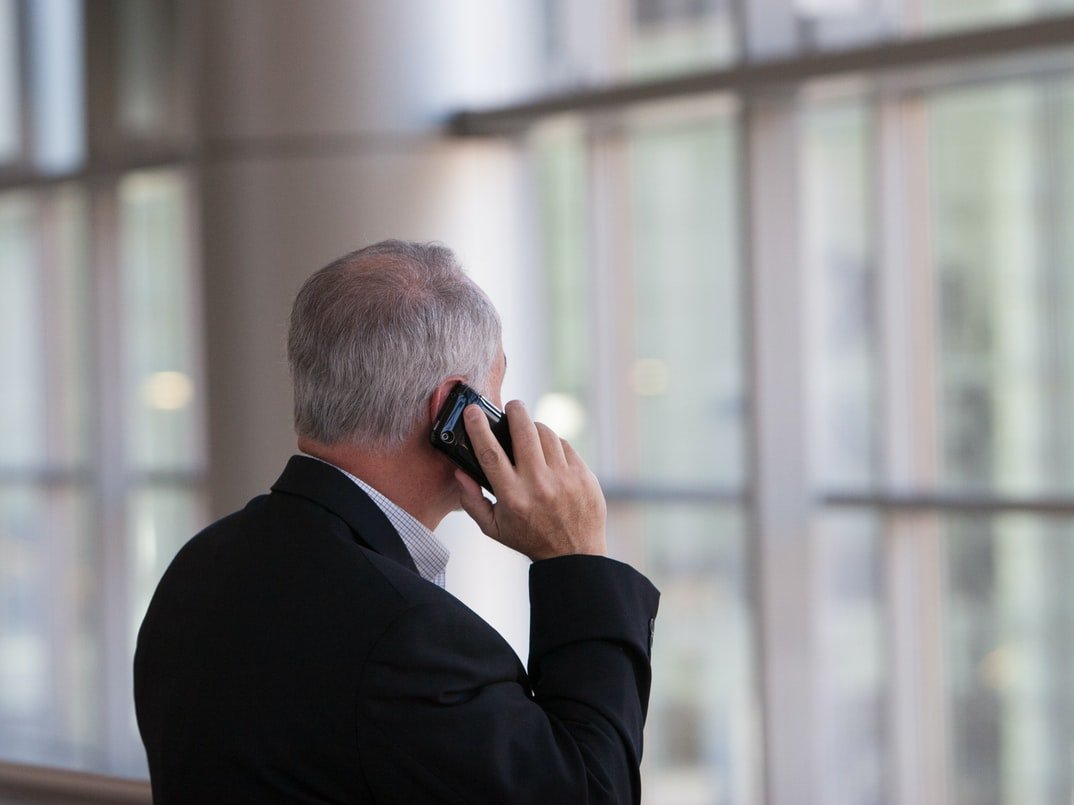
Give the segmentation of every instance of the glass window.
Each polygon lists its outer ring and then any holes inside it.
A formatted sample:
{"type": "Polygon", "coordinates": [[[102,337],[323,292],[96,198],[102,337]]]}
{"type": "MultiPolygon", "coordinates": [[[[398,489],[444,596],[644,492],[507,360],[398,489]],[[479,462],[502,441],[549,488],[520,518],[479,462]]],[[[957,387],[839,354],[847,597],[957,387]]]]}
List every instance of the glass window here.
{"type": "Polygon", "coordinates": [[[535,141],[545,237],[547,394],[541,399],[551,424],[574,426],[609,495],[609,551],[646,572],[663,591],[644,768],[646,801],[707,804],[757,801],[761,792],[760,725],[744,508],[737,501],[745,484],[740,265],[737,202],[737,121],[733,112],[705,110],[684,110],[670,126],[656,115],[629,119],[629,134],[594,134],[573,123],[549,127],[535,141]],[[592,239],[609,232],[589,226],[594,191],[610,204],[605,223],[617,227],[616,243],[595,252],[592,239]],[[596,174],[623,192],[589,184],[596,174]],[[666,497],[666,502],[646,504],[647,496],[666,497]],[[706,502],[705,495],[733,502],[706,502]]]}
{"type": "Polygon", "coordinates": [[[0,254],[4,255],[0,267],[0,318],[10,336],[0,340],[0,367],[6,380],[4,394],[0,396],[0,455],[8,467],[17,466],[24,469],[44,463],[46,448],[44,353],[44,330],[40,319],[44,301],[37,236],[37,206],[28,194],[8,194],[0,198],[0,254]]]}
{"type": "Polygon", "coordinates": [[[744,399],[742,371],[741,300],[737,191],[737,132],[734,115],[698,123],[637,127],[630,137],[628,171],[631,199],[629,284],[619,290],[624,355],[616,394],[620,408],[619,425],[631,437],[618,440],[616,465],[607,469],[609,475],[620,479],[740,490],[744,482],[744,399]]]}
{"type": "Polygon", "coordinates": [[[858,101],[813,104],[804,111],[801,124],[803,185],[802,198],[804,257],[809,276],[811,333],[819,357],[810,368],[811,387],[816,397],[818,441],[815,452],[819,479],[836,489],[870,488],[877,479],[878,447],[877,343],[876,264],[873,233],[872,122],[868,108],[858,101]]]}
{"type": "Polygon", "coordinates": [[[90,338],[86,268],[86,208],[83,194],[72,186],[47,191],[10,193],[0,197],[0,368],[8,382],[0,401],[0,670],[0,756],[29,762],[97,766],[105,759],[99,731],[104,716],[101,706],[101,630],[98,576],[102,570],[97,549],[92,476],[87,464],[89,442],[88,345],[90,338]]]}
{"type": "Polygon", "coordinates": [[[662,590],[660,624],[654,640],[653,681],[643,768],[646,801],[706,805],[757,801],[760,795],[759,710],[755,680],[752,610],[749,600],[746,545],[741,509],[733,506],[619,504],[611,509],[609,551],[638,567],[662,590]]]}
{"type": "Polygon", "coordinates": [[[1074,694],[1069,683],[1069,670],[1074,662],[1074,604],[1069,593],[1069,579],[1074,570],[1074,523],[1069,519],[1010,514],[994,517],[948,517],[944,529],[946,584],[944,622],[951,790],[953,803],[992,802],[1006,804],[1063,802],[1074,788],[1071,756],[1074,746],[1074,694]]]}
{"type": "MultiPolygon", "coordinates": [[[[807,770],[782,757],[766,757],[767,796],[787,795],[787,778],[814,789],[813,800],[842,803],[1052,803],[1070,799],[1073,709],[1067,683],[1074,650],[1073,615],[1063,591],[1074,544],[1069,508],[1074,505],[1074,317],[1074,160],[1074,77],[1058,62],[1042,72],[993,64],[991,73],[842,79],[769,94],[743,85],[721,113],[690,116],[679,101],[577,119],[569,145],[545,152],[542,213],[547,243],[549,378],[585,401],[597,467],[608,491],[616,553],[649,572],[664,591],[645,772],[651,802],[752,801],[763,794],[753,785],[749,709],[753,689],[710,663],[696,636],[742,627],[743,646],[764,645],[759,665],[810,658],[801,709],[781,698],[764,704],[818,721],[802,731],[819,743],[807,770]],[[751,322],[741,312],[754,295],[781,289],[741,282],[753,268],[738,246],[765,237],[790,239],[786,272],[803,271],[804,344],[787,344],[787,373],[804,373],[807,470],[748,472],[750,401],[780,394],[782,378],[743,365],[751,322]],[[749,586],[717,558],[741,549],[736,536],[749,529],[750,495],[761,493],[769,510],[813,513],[758,538],[754,570],[763,583],[781,545],[806,541],[802,605],[809,614],[809,634],[785,641],[757,640],[751,597],[721,598],[749,586]],[[754,168],[771,155],[782,166],[789,148],[799,171],[788,179],[790,221],[743,204],[758,194],[779,197],[754,168]],[[591,347],[572,351],[563,344],[589,330],[591,347]],[[711,690],[696,682],[696,668],[719,681],[711,690]],[[983,502],[990,514],[956,514],[983,502]],[[725,692],[744,697],[725,712],[725,692]]],[[[1027,0],[897,7],[887,3],[802,1],[794,9],[798,45],[818,50],[901,33],[1009,23],[1070,8],[1027,0]]],[[[608,4],[617,43],[712,12],[707,3],[608,4]]],[[[766,724],[786,723],[787,715],[766,710],[766,724]]]]}
{"type": "Polygon", "coordinates": [[[1057,146],[1062,133],[1063,99],[1069,100],[1069,79],[1065,95],[1048,83],[1016,82],[937,94],[931,101],[931,199],[938,326],[940,457],[942,484],[955,489],[1043,495],[1069,493],[1073,489],[1071,440],[1063,436],[1071,407],[1069,355],[1074,333],[1069,314],[1071,294],[1070,269],[1061,251],[1066,223],[1059,216],[1065,195],[1056,180],[1067,160],[1057,146]]]}
{"type": "Polygon", "coordinates": [[[695,70],[729,64],[738,54],[734,5],[720,0],[610,0],[606,2],[577,3],[566,0],[544,0],[546,74],[551,83],[574,86],[623,78],[660,78],[695,70]]]}
{"type": "Polygon", "coordinates": [[[180,544],[205,521],[202,481],[204,465],[194,270],[190,249],[190,200],[181,170],[129,174],[117,184],[102,183],[92,196],[75,183],[0,194],[0,369],[7,381],[0,403],[0,758],[47,765],[65,765],[136,776],[145,774],[144,753],[135,729],[128,684],[115,700],[112,692],[130,669],[135,633],[154,585],[180,544]],[[94,242],[116,243],[118,266],[103,268],[92,263],[94,242]],[[93,210],[118,209],[115,231],[90,230],[93,210]],[[122,314],[116,322],[99,323],[97,304],[110,291],[122,314]],[[109,613],[121,613],[123,625],[103,621],[107,597],[109,613]],[[127,379],[126,385],[111,380],[117,365],[127,379]],[[123,629],[122,639],[112,637],[117,626],[123,629]]]}
{"type": "Polygon", "coordinates": [[[80,0],[36,0],[27,4],[29,40],[28,55],[33,59],[30,69],[33,130],[33,160],[35,168],[43,173],[59,173],[80,168],[85,159],[84,96],[84,59],[82,14],[83,4],[80,0]]]}
{"type": "Polygon", "coordinates": [[[179,46],[178,10],[174,0],[119,0],[116,6],[117,63],[116,67],[118,128],[126,140],[172,140],[183,123],[179,115],[179,86],[175,80],[179,46]]]}
{"type": "Polygon", "coordinates": [[[179,544],[203,524],[205,458],[197,299],[190,195],[184,162],[153,171],[128,171],[128,167],[155,150],[174,149],[191,122],[183,118],[178,6],[170,0],[86,4],[81,0],[0,0],[0,165],[14,166],[0,195],[0,435],[0,759],[144,777],[146,760],[135,727],[129,680],[135,632],[155,583],[179,544]],[[85,180],[89,135],[107,158],[85,180]],[[114,105],[87,115],[87,88],[96,101],[114,105]],[[142,146],[135,155],[126,145],[134,139],[142,146]]]}
{"type": "Polygon", "coordinates": [[[883,532],[879,518],[868,512],[829,512],[818,520],[816,542],[818,575],[817,596],[818,667],[821,752],[824,803],[854,805],[877,804],[891,801],[890,757],[886,699],[891,681],[888,668],[883,532]]]}
{"type": "MultiPolygon", "coordinates": [[[[157,582],[180,547],[205,524],[207,517],[201,480],[206,462],[201,410],[204,398],[197,355],[199,321],[190,237],[190,202],[185,175],[177,170],[130,173],[118,185],[120,294],[123,326],[123,409],[125,413],[126,462],[130,486],[126,512],[125,590],[126,596],[125,653],[133,658],[137,632],[157,582]]],[[[120,771],[127,774],[145,774],[144,753],[129,704],[122,747],[116,752],[120,771]]]]}
{"type": "Polygon", "coordinates": [[[731,4],[720,0],[631,0],[629,47],[630,51],[629,72],[635,76],[655,76],[728,63],[736,53],[735,28],[731,4]]]}
{"type": "Polygon", "coordinates": [[[920,6],[921,27],[930,32],[941,32],[961,28],[1002,25],[1024,21],[1028,18],[1056,13],[1071,9],[1074,5],[1070,0],[928,0],[920,6]]]}
{"type": "Polygon", "coordinates": [[[18,32],[19,25],[18,4],[17,0],[0,0],[0,165],[19,160],[23,146],[21,126],[23,117],[21,111],[20,50],[18,32]]]}
{"type": "Polygon", "coordinates": [[[534,143],[538,167],[542,217],[546,296],[547,381],[536,412],[538,420],[548,423],[590,462],[595,460],[591,438],[593,430],[585,425],[596,420],[589,415],[595,402],[592,381],[598,360],[591,330],[595,311],[591,303],[594,293],[591,282],[587,178],[589,167],[580,129],[568,123],[539,132],[534,143]]]}
{"type": "Polygon", "coordinates": [[[123,345],[127,412],[129,417],[129,461],[140,471],[199,468],[202,456],[195,405],[197,388],[193,333],[199,323],[194,316],[194,287],[191,276],[189,204],[184,177],[172,171],[128,174],[119,185],[122,304],[125,332],[123,345]]]}

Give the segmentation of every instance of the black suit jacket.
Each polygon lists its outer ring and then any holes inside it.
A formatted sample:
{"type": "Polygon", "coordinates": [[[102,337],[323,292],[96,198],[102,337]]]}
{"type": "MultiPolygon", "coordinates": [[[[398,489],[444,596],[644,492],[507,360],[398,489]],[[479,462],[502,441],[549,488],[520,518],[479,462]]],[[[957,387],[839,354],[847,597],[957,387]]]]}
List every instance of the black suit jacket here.
{"type": "Polygon", "coordinates": [[[646,579],[624,564],[600,557],[564,557],[535,563],[530,570],[531,639],[529,674],[499,634],[453,596],[419,577],[403,544],[381,510],[338,470],[312,458],[295,456],[269,494],[207,528],[182,548],[161,580],[140,630],[135,660],[135,700],[156,802],[507,803],[629,803],[640,799],[638,772],[650,680],[649,653],[658,595],[646,579]]]}

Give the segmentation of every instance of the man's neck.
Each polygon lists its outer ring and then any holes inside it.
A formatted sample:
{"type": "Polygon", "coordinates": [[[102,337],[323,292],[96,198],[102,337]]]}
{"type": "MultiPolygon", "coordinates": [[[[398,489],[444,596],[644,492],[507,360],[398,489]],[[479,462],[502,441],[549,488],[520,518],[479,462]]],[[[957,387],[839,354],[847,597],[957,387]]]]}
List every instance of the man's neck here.
{"type": "Polygon", "coordinates": [[[431,530],[435,529],[446,514],[456,507],[456,495],[451,470],[443,465],[443,460],[426,445],[411,439],[397,450],[388,453],[372,452],[345,443],[327,445],[300,436],[297,447],[301,452],[332,464],[364,481],[431,530]]]}

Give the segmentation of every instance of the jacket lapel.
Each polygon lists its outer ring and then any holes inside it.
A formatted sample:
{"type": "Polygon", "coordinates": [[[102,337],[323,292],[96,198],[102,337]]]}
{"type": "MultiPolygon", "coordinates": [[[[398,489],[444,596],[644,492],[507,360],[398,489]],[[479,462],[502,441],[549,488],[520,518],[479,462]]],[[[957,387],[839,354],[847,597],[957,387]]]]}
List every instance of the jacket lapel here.
{"type": "Polygon", "coordinates": [[[272,491],[301,496],[330,511],[345,521],[359,542],[417,573],[413,560],[395,529],[382,511],[362,489],[336,468],[320,460],[305,456],[292,456],[281,476],[272,487],[272,491]]]}

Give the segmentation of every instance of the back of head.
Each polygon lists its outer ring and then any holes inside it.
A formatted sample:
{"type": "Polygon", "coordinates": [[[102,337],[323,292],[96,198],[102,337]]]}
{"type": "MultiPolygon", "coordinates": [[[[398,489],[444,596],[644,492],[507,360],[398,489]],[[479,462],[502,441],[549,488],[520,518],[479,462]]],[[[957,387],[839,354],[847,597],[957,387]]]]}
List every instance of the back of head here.
{"type": "Polygon", "coordinates": [[[400,445],[413,431],[424,413],[429,394],[448,376],[459,375],[478,387],[488,378],[500,344],[500,319],[486,295],[464,274],[451,251],[443,246],[388,240],[343,256],[311,276],[296,297],[290,320],[288,355],[294,387],[295,428],[298,434],[324,444],[355,443],[373,450],[389,450],[400,445]]]}

